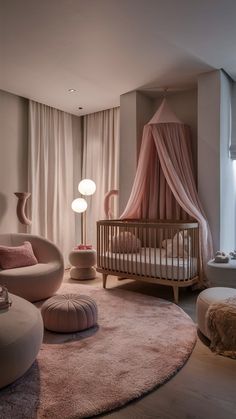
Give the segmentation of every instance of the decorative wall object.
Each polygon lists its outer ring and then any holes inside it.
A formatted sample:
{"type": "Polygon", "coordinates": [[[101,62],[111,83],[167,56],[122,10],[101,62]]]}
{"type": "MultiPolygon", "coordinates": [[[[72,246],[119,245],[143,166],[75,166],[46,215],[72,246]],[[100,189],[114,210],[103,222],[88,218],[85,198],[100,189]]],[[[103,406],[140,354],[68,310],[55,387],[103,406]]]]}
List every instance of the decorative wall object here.
{"type": "Polygon", "coordinates": [[[118,190],[114,189],[111,190],[105,194],[104,201],[104,211],[107,219],[111,219],[113,218],[113,214],[110,203],[110,200],[112,196],[117,196],[119,192],[118,190]]]}
{"type": "Polygon", "coordinates": [[[25,210],[26,204],[28,199],[31,195],[31,193],[27,192],[15,192],[14,194],[17,196],[18,200],[16,212],[17,212],[17,216],[21,224],[27,225],[31,225],[32,223],[32,222],[27,216],[25,210]]]}

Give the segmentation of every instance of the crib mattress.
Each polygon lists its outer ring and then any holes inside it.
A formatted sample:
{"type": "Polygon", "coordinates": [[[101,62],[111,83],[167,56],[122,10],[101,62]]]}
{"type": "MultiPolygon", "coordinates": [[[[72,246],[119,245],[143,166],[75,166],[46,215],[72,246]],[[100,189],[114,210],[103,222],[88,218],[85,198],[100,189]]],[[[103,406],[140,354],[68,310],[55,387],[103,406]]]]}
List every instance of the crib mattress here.
{"type": "Polygon", "coordinates": [[[195,277],[198,272],[198,267],[197,258],[166,258],[164,255],[164,251],[157,248],[142,248],[140,252],[136,253],[117,253],[107,252],[101,255],[100,266],[105,269],[122,273],[127,273],[141,276],[177,280],[184,280],[195,277]]]}

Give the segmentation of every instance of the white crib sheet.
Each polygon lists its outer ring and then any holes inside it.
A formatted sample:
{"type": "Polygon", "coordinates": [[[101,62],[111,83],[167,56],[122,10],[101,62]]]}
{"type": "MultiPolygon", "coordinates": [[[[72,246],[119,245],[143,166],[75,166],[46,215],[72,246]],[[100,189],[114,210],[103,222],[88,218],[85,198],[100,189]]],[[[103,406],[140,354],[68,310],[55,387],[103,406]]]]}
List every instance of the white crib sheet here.
{"type": "Polygon", "coordinates": [[[127,273],[131,274],[157,278],[181,280],[192,278],[197,275],[197,258],[189,258],[189,260],[180,258],[166,258],[164,255],[164,249],[161,251],[158,247],[157,249],[151,248],[142,248],[140,252],[136,253],[117,253],[107,252],[101,256],[101,266],[105,269],[116,271],[122,273],[127,273]]]}

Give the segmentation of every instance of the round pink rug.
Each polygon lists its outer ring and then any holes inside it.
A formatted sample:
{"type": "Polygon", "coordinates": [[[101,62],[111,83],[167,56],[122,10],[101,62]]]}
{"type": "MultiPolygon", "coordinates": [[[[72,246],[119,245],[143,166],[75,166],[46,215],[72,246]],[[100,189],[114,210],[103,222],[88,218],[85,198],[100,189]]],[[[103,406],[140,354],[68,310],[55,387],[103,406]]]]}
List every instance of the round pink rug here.
{"type": "Polygon", "coordinates": [[[193,322],[182,309],[168,301],[120,289],[105,290],[86,285],[74,284],[65,284],[60,288],[59,293],[73,292],[89,295],[96,300],[98,306],[99,320],[99,326],[84,332],[67,335],[60,335],[48,332],[45,335],[45,342],[41,349],[36,362],[26,374],[14,384],[0,391],[0,418],[12,417],[19,418],[85,418],[120,407],[130,401],[143,395],[157,386],[161,385],[178,371],[184,364],[190,355],[196,342],[196,328],[193,322]]]}

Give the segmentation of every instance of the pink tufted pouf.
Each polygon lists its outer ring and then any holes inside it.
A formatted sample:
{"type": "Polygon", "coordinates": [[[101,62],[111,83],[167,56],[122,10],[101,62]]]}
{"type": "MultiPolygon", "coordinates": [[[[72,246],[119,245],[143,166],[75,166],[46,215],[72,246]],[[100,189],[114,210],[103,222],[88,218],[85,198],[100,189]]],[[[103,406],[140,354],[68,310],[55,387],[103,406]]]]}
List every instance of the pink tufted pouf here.
{"type": "Polygon", "coordinates": [[[56,295],[50,298],[42,305],[41,312],[45,328],[54,332],[67,333],[78,332],[97,325],[97,304],[91,297],[75,294],[65,294],[63,295],[56,295]]]}

